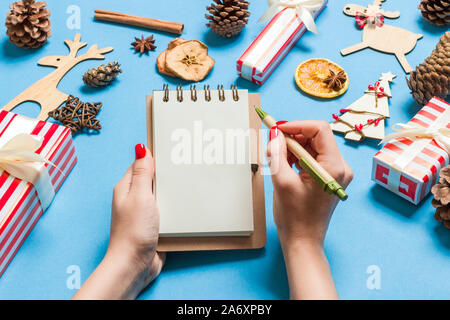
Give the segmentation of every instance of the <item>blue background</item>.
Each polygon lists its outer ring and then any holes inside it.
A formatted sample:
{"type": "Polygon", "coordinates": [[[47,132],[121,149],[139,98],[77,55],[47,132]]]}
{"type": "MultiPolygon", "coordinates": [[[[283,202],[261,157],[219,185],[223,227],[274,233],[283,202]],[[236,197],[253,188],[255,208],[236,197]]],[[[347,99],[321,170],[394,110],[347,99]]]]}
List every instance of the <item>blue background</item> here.
{"type": "MultiPolygon", "coordinates": [[[[392,85],[391,116],[387,126],[410,119],[419,109],[409,94],[404,73],[394,56],[379,53],[368,49],[343,58],[338,51],[361,40],[361,34],[353,19],[344,15],[342,9],[348,0],[330,0],[328,7],[317,20],[319,34],[306,33],[263,86],[259,87],[236,77],[235,62],[265,25],[257,21],[267,7],[266,0],[253,0],[250,7],[252,13],[248,26],[240,36],[231,40],[219,38],[205,27],[205,7],[210,1],[163,0],[89,1],[46,0],[51,13],[53,35],[42,49],[26,51],[10,44],[3,28],[0,37],[0,105],[4,105],[27,87],[53,70],[35,65],[39,59],[48,55],[68,55],[63,41],[80,31],[83,40],[90,45],[98,43],[100,47],[112,46],[116,49],[106,57],[106,61],[120,61],[124,72],[112,86],[102,90],[87,89],[80,80],[85,71],[102,63],[90,60],[77,66],[64,78],[59,87],[64,92],[78,96],[84,101],[103,102],[104,106],[99,116],[103,129],[99,135],[76,135],[75,144],[79,161],[57,195],[51,207],[42,217],[0,280],[0,299],[68,299],[76,292],[66,287],[67,269],[70,265],[79,265],[83,282],[102,259],[108,243],[112,189],[134,159],[134,144],[146,142],[145,95],[167,83],[174,87],[179,81],[159,75],[155,67],[156,57],[174,37],[163,33],[93,21],[94,8],[107,9],[185,23],[184,38],[204,41],[210,48],[210,55],[217,61],[214,69],[204,82],[214,86],[221,83],[228,87],[236,82],[239,87],[261,94],[264,108],[280,120],[307,119],[331,120],[331,115],[360,97],[369,84],[374,83],[382,72],[391,71],[398,76],[392,85]],[[329,101],[320,101],[305,95],[298,90],[293,79],[294,68],[302,61],[313,57],[324,57],[335,61],[347,70],[351,79],[349,91],[340,98],[329,101]],[[157,50],[141,57],[132,51],[130,45],[134,36],[155,34],[157,50]],[[68,6],[73,4],[81,8],[81,30],[70,30],[66,25],[68,6]]],[[[355,173],[355,178],[348,190],[349,200],[339,205],[332,220],[326,241],[326,250],[340,296],[345,299],[446,299],[450,298],[450,232],[434,220],[430,196],[417,207],[371,182],[372,157],[379,148],[376,142],[348,143],[340,136],[336,136],[340,149],[355,173]],[[377,265],[381,271],[381,290],[369,290],[366,285],[367,267],[377,265]]],[[[170,254],[161,276],[140,296],[144,299],[288,299],[288,288],[282,255],[272,216],[272,187],[270,179],[265,177],[268,236],[266,249],[256,251],[181,253],[170,254]]],[[[422,19],[416,7],[419,1],[399,0],[386,2],[382,8],[403,13],[400,18],[386,22],[424,35],[413,52],[406,56],[411,65],[416,66],[429,55],[446,29],[432,26],[422,19]]],[[[38,114],[38,108],[31,103],[19,107],[16,111],[31,116],[38,114]]],[[[2,1],[0,17],[5,17],[8,10],[7,1],[2,1]]],[[[367,0],[354,1],[365,5],[372,2],[367,0]]]]}

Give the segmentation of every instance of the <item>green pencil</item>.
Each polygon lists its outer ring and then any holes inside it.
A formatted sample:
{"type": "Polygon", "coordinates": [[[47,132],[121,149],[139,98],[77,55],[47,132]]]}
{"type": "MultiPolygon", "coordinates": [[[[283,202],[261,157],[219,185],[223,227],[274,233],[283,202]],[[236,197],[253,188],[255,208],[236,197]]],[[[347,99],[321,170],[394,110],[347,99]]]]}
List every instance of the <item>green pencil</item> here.
{"type": "MultiPolygon", "coordinates": [[[[336,195],[339,199],[343,201],[347,200],[348,196],[343,188],[299,143],[288,135],[285,135],[288,150],[292,152],[297,158],[302,169],[306,171],[321,187],[327,193],[336,195]]],[[[257,106],[255,109],[262,121],[269,129],[276,125],[276,120],[257,106]]]]}

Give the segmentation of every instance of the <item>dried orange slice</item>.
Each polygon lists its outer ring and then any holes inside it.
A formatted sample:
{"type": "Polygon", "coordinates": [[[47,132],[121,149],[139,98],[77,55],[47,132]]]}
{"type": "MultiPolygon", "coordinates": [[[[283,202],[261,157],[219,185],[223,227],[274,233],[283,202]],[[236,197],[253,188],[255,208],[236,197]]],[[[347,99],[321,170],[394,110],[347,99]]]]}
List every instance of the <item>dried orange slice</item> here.
{"type": "Polygon", "coordinates": [[[301,90],[313,96],[324,98],[333,98],[342,95],[347,91],[349,84],[349,78],[344,69],[335,63],[329,60],[320,58],[315,58],[303,62],[296,68],[295,75],[295,81],[301,90]],[[334,80],[333,84],[330,84],[330,80],[334,80]]]}

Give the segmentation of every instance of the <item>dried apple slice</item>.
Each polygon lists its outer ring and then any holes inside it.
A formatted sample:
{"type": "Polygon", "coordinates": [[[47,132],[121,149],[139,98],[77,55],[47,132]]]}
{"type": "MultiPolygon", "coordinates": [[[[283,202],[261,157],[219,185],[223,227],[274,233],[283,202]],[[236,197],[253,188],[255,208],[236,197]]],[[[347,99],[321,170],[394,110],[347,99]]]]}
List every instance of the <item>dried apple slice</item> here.
{"type": "Polygon", "coordinates": [[[168,50],[169,50],[183,43],[187,42],[188,41],[183,38],[177,38],[173,40],[168,44],[168,50]]]}
{"type": "Polygon", "coordinates": [[[166,75],[170,76],[175,77],[175,75],[166,70],[166,55],[168,50],[173,48],[187,41],[183,38],[177,38],[173,40],[168,44],[168,49],[164,51],[158,56],[157,61],[157,67],[159,72],[166,75]]]}
{"type": "Polygon", "coordinates": [[[166,52],[166,66],[165,70],[185,80],[196,82],[203,80],[208,75],[215,63],[214,59],[208,56],[208,47],[200,41],[195,40],[191,40],[178,45],[166,52]]]}
{"type": "Polygon", "coordinates": [[[160,73],[170,76],[175,77],[175,75],[167,71],[165,66],[166,64],[166,58],[167,50],[165,50],[158,56],[157,61],[157,68],[160,73]]]}

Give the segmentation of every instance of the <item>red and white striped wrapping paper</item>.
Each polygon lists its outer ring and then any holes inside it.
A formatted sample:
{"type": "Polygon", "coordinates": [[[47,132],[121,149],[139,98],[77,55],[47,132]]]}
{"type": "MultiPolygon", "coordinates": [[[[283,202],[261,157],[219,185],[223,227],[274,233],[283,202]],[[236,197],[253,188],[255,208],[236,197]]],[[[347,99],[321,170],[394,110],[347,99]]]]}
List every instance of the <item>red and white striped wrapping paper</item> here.
{"type": "MultiPolygon", "coordinates": [[[[440,169],[449,164],[449,154],[437,144],[434,139],[420,138],[413,140],[409,138],[403,137],[389,141],[374,157],[373,161],[372,178],[375,182],[397,194],[411,202],[417,204],[429,193],[432,186],[436,183],[440,169]],[[401,171],[398,166],[402,162],[401,171]]],[[[450,104],[437,98],[434,98],[416,114],[409,123],[426,128],[430,128],[439,124],[439,127],[445,127],[450,128],[450,104]]]]}
{"type": "MultiPolygon", "coordinates": [[[[303,22],[299,20],[295,9],[289,8],[285,8],[274,16],[271,20],[258,36],[247,49],[237,62],[237,69],[239,76],[251,81],[256,84],[261,85],[265,82],[295,44],[307,30],[303,22]]],[[[325,0],[323,6],[313,14],[314,20],[324,10],[329,0],[325,0]]]]}
{"type": "MultiPolygon", "coordinates": [[[[43,212],[36,190],[32,184],[13,177],[6,172],[0,169],[0,276],[1,276],[28,235],[41,216],[43,212]]],[[[77,161],[70,129],[59,125],[28,118],[6,111],[0,111],[0,144],[3,145],[6,141],[20,133],[24,133],[43,137],[42,146],[36,151],[56,166],[46,164],[52,184],[56,192],[61,186],[63,182],[77,161]]]]}

